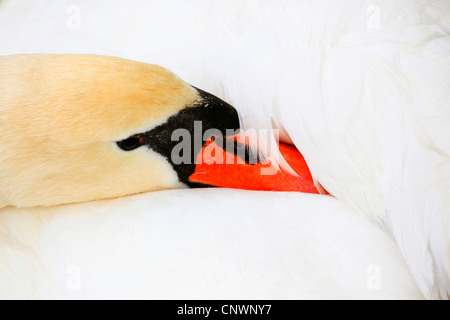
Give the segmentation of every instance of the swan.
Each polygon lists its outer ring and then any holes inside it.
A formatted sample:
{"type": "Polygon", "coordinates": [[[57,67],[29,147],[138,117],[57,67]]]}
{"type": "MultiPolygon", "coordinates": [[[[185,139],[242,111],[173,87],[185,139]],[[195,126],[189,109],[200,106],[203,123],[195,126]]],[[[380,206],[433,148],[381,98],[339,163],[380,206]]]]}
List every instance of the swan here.
{"type": "Polygon", "coordinates": [[[204,120],[206,126],[222,130],[239,128],[239,118],[235,109],[221,100],[189,85],[164,68],[113,57],[89,55],[34,55],[0,56],[1,77],[0,96],[2,122],[1,157],[2,283],[2,298],[127,298],[136,297],[159,298],[181,298],[184,291],[190,297],[241,298],[340,298],[383,297],[388,289],[390,298],[418,298],[420,294],[393,241],[374,224],[357,216],[334,199],[303,198],[304,213],[316,215],[305,231],[309,218],[297,219],[298,204],[295,211],[286,210],[292,196],[272,194],[273,205],[263,210],[256,205],[260,195],[209,191],[199,193],[154,194],[144,197],[118,198],[157,190],[181,188],[189,183],[189,173],[195,172],[190,163],[176,165],[169,152],[173,149],[172,131],[184,128],[194,131],[193,120],[204,120]],[[344,240],[339,232],[331,232],[328,226],[320,226],[329,214],[371,234],[366,245],[349,246],[349,240],[361,237],[355,234],[344,240]],[[117,265],[141,276],[116,292],[95,279],[107,279],[98,273],[98,268],[123,277],[127,274],[106,266],[112,263],[111,249],[117,254],[117,265]],[[359,277],[352,277],[351,283],[332,274],[343,268],[347,274],[359,269],[359,277]],[[317,287],[324,277],[328,286],[333,282],[340,290],[323,293],[317,287]],[[92,252],[86,249],[85,237],[97,237],[104,233],[106,242],[92,239],[92,252]],[[238,197],[221,210],[217,209],[217,199],[224,201],[231,197],[238,197]],[[381,280],[381,269],[388,269],[389,284],[381,280]],[[175,240],[164,245],[153,245],[167,237],[175,240]],[[274,213],[279,227],[271,231],[274,213]],[[223,283],[228,276],[233,280],[234,286],[223,283]],[[322,263],[336,265],[314,270],[322,263]],[[316,249],[332,242],[332,249],[316,249]],[[189,205],[200,201],[203,210],[189,205]],[[79,248],[72,248],[72,242],[84,244],[79,248]],[[240,217],[244,208],[251,212],[255,212],[240,217]],[[161,282],[161,273],[166,273],[169,278],[161,282]],[[123,240],[122,244],[112,241],[110,237],[123,240]],[[57,267],[61,262],[65,267],[65,273],[57,267]],[[152,277],[142,277],[149,271],[152,277]],[[370,256],[364,251],[371,247],[370,256]],[[74,203],[89,202],[85,206],[74,203]],[[185,277],[191,280],[186,286],[185,277]],[[84,288],[96,287],[93,291],[84,288]]]}
{"type": "MultiPolygon", "coordinates": [[[[424,298],[446,298],[449,293],[449,151],[449,111],[448,98],[450,7],[445,1],[327,1],[285,1],[274,3],[251,1],[190,1],[182,4],[133,1],[129,3],[80,1],[74,6],[43,1],[39,3],[25,1],[20,4],[7,0],[0,4],[1,54],[42,52],[107,54],[164,65],[195,86],[217,95],[237,108],[246,127],[280,129],[281,140],[294,144],[304,156],[316,181],[335,197],[256,193],[243,191],[209,190],[164,191],[115,201],[126,201],[132,213],[133,199],[169,197],[169,203],[183,197],[204,200],[203,193],[211,193],[210,206],[216,208],[225,203],[236,208],[243,220],[248,212],[267,212],[260,221],[275,221],[274,212],[294,215],[305,209],[310,219],[326,216],[321,227],[334,225],[340,221],[341,214],[327,214],[327,202],[339,203],[349,215],[363,219],[368,226],[359,228],[357,224],[349,223],[339,229],[339,235],[355,234],[355,239],[369,239],[359,232],[375,222],[381,230],[373,244],[379,245],[387,234],[395,241],[396,263],[377,269],[380,263],[362,263],[364,272],[376,270],[397,275],[411,273],[424,298]],[[275,201],[283,206],[280,212],[270,204],[275,201]],[[66,12],[57,18],[51,12],[66,12]],[[406,263],[397,261],[399,253],[406,263]],[[23,27],[23,21],[28,21],[29,27],[23,27]]],[[[311,226],[311,239],[319,240],[316,252],[326,256],[329,275],[315,294],[302,290],[300,275],[307,276],[307,271],[294,267],[287,273],[300,281],[293,297],[339,297],[339,293],[333,295],[327,283],[349,278],[351,267],[331,258],[340,255],[326,249],[333,241],[313,236],[313,231],[321,228],[311,226]]],[[[17,219],[29,219],[30,228],[36,215],[5,214],[29,209],[6,208],[2,211],[11,223],[3,222],[2,237],[6,252],[20,243],[10,231],[28,223],[19,223],[17,219]]],[[[41,264],[31,279],[46,277],[49,282],[67,277],[66,263],[46,255],[53,269],[41,264]]],[[[36,264],[45,256],[33,247],[16,258],[23,270],[27,270],[25,261],[32,256],[36,264]]],[[[340,297],[366,298],[367,282],[362,287],[340,297]]],[[[261,255],[239,254],[226,261],[233,267],[240,257],[252,257],[261,262],[261,255]]],[[[402,293],[402,298],[420,298],[408,279],[409,294],[402,293]]],[[[334,252],[354,252],[351,248],[364,249],[354,242],[334,252]]],[[[80,262],[74,262],[75,270],[93,280],[80,262]]],[[[281,296],[288,291],[285,286],[272,287],[281,296]]],[[[197,212],[198,208],[185,206],[186,212],[197,212]]],[[[305,261],[315,261],[313,254],[304,256],[305,261]]],[[[248,292],[250,285],[234,292],[248,292]]],[[[275,268],[273,273],[278,275],[285,269],[275,268]]],[[[177,289],[195,287],[196,282],[177,289]]],[[[199,237],[198,244],[211,240],[199,237]]],[[[80,294],[88,295],[89,286],[84,289],[80,294]]],[[[216,237],[217,245],[227,243],[216,237]]],[[[19,283],[25,279],[10,277],[19,283]]],[[[380,296],[390,297],[381,289],[380,296]]],[[[89,211],[87,203],[80,208],[89,211]]],[[[22,285],[10,285],[18,290],[22,285]]],[[[401,279],[394,276],[383,279],[401,279]]]]}
{"type": "MultiPolygon", "coordinates": [[[[275,200],[273,205],[241,217],[243,208],[253,208],[260,195],[215,191],[197,193],[155,194],[138,197],[116,198],[160,190],[188,187],[197,163],[176,164],[170,152],[174,147],[171,134],[176,130],[195,131],[193,121],[204,122],[202,138],[211,127],[222,132],[239,129],[239,115],[233,107],[216,97],[189,85],[169,71],[161,67],[114,57],[91,55],[32,55],[0,56],[1,144],[1,222],[2,282],[0,296],[4,298],[129,298],[133,297],[166,298],[196,297],[235,298],[311,298],[315,297],[340,298],[382,297],[396,285],[402,288],[389,294],[393,298],[418,298],[420,294],[393,241],[371,222],[361,218],[332,199],[304,198],[305,213],[315,212],[319,206],[322,212],[310,221],[312,233],[306,232],[307,218],[298,219],[296,210],[284,213],[293,196],[273,194],[272,199],[285,198],[281,206],[275,200]],[[331,214],[372,235],[367,241],[371,255],[364,253],[360,244],[349,249],[348,243],[356,234],[346,239],[322,226],[323,219],[331,214]],[[110,249],[118,255],[115,264],[141,276],[116,292],[93,279],[107,279],[97,272],[113,262],[110,249]],[[316,287],[324,276],[341,289],[321,294],[316,287]],[[342,267],[346,273],[359,268],[359,274],[350,283],[332,275],[342,267]],[[103,234],[107,242],[92,239],[92,253],[85,246],[84,238],[103,234]],[[217,199],[225,201],[231,197],[242,198],[218,210],[217,199]],[[331,240],[333,247],[319,254],[313,252],[331,240]],[[352,257],[350,264],[330,257],[339,254],[352,257]],[[388,269],[389,285],[380,279],[381,268],[388,269]],[[333,262],[338,270],[328,267],[314,271],[310,268],[333,262]],[[279,226],[273,233],[271,217],[275,214],[279,226]],[[61,261],[66,266],[61,279],[57,274],[61,261]],[[175,240],[164,245],[154,245],[167,237],[175,240]],[[192,210],[192,203],[200,202],[203,209],[192,210]],[[228,276],[233,280],[234,286],[223,283],[228,276]],[[284,247],[300,231],[302,236],[284,247]],[[72,248],[73,241],[84,244],[79,248],[72,248]],[[319,230],[328,234],[317,239],[319,230]],[[122,239],[122,245],[108,238],[122,239]],[[161,281],[161,272],[170,278],[161,281]],[[149,271],[152,277],[141,277],[149,271]],[[266,216],[267,221],[254,218],[266,216]],[[89,280],[80,275],[87,272],[89,280]]],[[[126,276],[121,271],[109,268],[108,274],[126,276]]]]}

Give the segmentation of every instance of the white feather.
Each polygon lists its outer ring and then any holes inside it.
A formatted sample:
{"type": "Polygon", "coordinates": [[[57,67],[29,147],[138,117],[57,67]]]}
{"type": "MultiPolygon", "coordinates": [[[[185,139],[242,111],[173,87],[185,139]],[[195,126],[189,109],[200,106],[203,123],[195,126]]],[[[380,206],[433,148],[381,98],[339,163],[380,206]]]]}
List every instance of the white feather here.
{"type": "MultiPolygon", "coordinates": [[[[0,54],[36,52],[109,54],[159,64],[169,68],[188,82],[220,96],[240,109],[246,128],[270,128],[273,117],[281,128],[285,139],[290,139],[303,153],[316,179],[343,204],[380,223],[395,239],[425,297],[429,298],[446,297],[450,292],[450,219],[450,4],[444,0],[374,0],[237,1],[207,0],[189,1],[59,1],[3,0],[0,4],[0,54]]],[[[329,215],[327,223],[334,225],[339,220],[329,215]]],[[[261,199],[258,207],[265,208],[270,202],[261,199]]],[[[354,225],[348,225],[345,232],[356,232],[354,225]]],[[[302,207],[301,200],[295,206],[302,207]]]]}
{"type": "Polygon", "coordinates": [[[47,209],[5,209],[0,216],[1,229],[0,234],[0,298],[129,299],[135,298],[166,299],[418,299],[422,297],[393,240],[374,224],[350,210],[331,197],[294,193],[263,193],[225,190],[186,190],[158,192],[127,198],[47,209]]]}

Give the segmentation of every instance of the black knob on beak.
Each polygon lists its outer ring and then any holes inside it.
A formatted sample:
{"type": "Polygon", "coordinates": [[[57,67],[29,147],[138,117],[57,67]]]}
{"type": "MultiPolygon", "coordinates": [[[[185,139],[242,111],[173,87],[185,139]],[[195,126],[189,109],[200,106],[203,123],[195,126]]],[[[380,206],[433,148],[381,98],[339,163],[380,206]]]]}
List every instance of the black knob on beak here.
{"type": "Polygon", "coordinates": [[[196,105],[187,107],[168,119],[167,122],[144,134],[148,142],[147,146],[165,157],[171,164],[178,175],[180,181],[192,187],[196,187],[188,181],[189,176],[193,174],[195,170],[195,161],[198,155],[205,143],[215,132],[219,132],[223,137],[230,133],[235,134],[240,128],[240,122],[238,113],[234,107],[217,97],[200,89],[195,88],[199,93],[201,99],[196,105]]]}

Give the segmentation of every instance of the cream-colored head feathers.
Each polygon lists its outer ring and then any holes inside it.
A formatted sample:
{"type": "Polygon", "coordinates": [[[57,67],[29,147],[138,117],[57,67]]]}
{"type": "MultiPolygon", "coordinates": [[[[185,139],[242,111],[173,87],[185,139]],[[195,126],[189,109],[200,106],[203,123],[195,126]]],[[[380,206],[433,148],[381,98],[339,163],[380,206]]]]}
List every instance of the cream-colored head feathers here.
{"type": "Polygon", "coordinates": [[[120,151],[115,142],[135,133],[143,132],[163,123],[167,118],[192,105],[199,99],[199,92],[162,67],[111,57],[88,55],[16,55],[0,57],[0,207],[11,205],[22,207],[53,205],[116,197],[161,189],[173,188],[182,186],[170,164],[160,155],[146,148],[130,153],[120,151]]]}

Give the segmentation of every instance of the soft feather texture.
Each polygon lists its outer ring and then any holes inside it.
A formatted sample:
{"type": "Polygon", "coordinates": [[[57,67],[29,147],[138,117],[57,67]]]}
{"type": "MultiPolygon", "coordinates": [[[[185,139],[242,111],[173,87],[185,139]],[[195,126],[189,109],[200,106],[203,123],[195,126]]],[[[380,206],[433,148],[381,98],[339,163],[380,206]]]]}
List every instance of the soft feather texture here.
{"type": "Polygon", "coordinates": [[[134,299],[290,299],[421,299],[422,295],[415,284],[393,240],[373,223],[353,212],[331,197],[294,193],[262,193],[217,189],[213,190],[194,190],[166,191],[113,200],[45,209],[4,209],[0,217],[0,298],[134,299]],[[260,207],[262,196],[267,200],[265,207],[260,207]]]}
{"type": "Polygon", "coordinates": [[[271,115],[283,130],[286,139],[292,140],[304,155],[316,179],[341,202],[376,220],[390,232],[398,244],[422,291],[427,298],[445,297],[449,294],[450,164],[450,89],[450,6],[447,0],[374,0],[236,1],[107,1],[16,1],[2,1],[0,9],[0,53],[47,52],[86,52],[115,55],[158,64],[168,67],[188,81],[226,99],[240,110],[247,127],[266,128],[271,125],[271,115]]]}
{"type": "Polygon", "coordinates": [[[146,148],[130,153],[122,152],[115,143],[134,134],[148,131],[165,122],[179,111],[194,105],[200,98],[196,90],[163,67],[111,57],[88,55],[14,55],[0,57],[0,169],[0,206],[11,205],[19,207],[45,206],[110,198],[157,190],[182,187],[175,172],[162,156],[146,148]]]}

